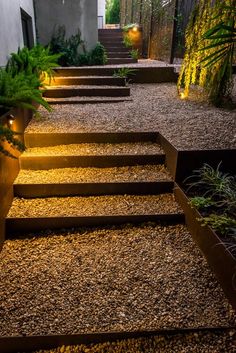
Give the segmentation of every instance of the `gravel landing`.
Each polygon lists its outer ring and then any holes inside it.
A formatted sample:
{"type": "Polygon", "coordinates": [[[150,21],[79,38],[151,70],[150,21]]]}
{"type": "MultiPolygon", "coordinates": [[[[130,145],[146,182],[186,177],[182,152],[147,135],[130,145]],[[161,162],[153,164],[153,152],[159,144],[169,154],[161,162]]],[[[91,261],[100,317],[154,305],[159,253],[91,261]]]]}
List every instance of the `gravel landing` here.
{"type": "Polygon", "coordinates": [[[48,113],[41,109],[43,117],[40,121],[33,120],[27,128],[27,132],[64,132],[127,131],[159,131],[179,149],[199,149],[222,148],[236,148],[236,112],[216,108],[194,98],[186,100],[180,100],[177,95],[176,85],[173,83],[165,83],[161,84],[143,84],[132,85],[131,90],[131,95],[134,102],[125,102],[113,104],[71,105],[55,105],[53,113],[48,113]]]}
{"type": "Polygon", "coordinates": [[[42,156],[62,156],[85,155],[136,155],[157,154],[164,153],[159,144],[150,142],[142,142],[140,143],[136,142],[134,143],[86,143],[65,145],[61,145],[46,147],[40,147],[28,148],[24,155],[25,156],[42,156]]]}
{"type": "Polygon", "coordinates": [[[138,182],[140,181],[145,182],[168,181],[173,180],[164,165],[141,165],[139,166],[131,166],[107,168],[65,168],[46,170],[21,170],[14,184],[27,184],[42,183],[46,184],[51,183],[77,183],[115,182],[138,182]]]}
{"type": "Polygon", "coordinates": [[[235,330],[234,330],[220,332],[203,332],[183,334],[173,335],[160,335],[148,338],[132,339],[123,340],[111,343],[107,342],[106,343],[84,346],[86,345],[62,347],[48,351],[44,350],[39,351],[38,353],[235,353],[236,349],[236,334],[235,330]]]}
{"type": "Polygon", "coordinates": [[[12,205],[7,216],[8,218],[15,217],[49,217],[55,216],[59,217],[68,216],[81,216],[116,215],[164,214],[175,213],[182,213],[181,209],[175,201],[173,194],[162,194],[158,195],[120,195],[77,197],[78,196],[68,197],[36,198],[32,199],[14,198],[12,205]]]}
{"type": "Polygon", "coordinates": [[[5,241],[0,257],[0,336],[27,335],[66,334],[94,331],[116,331],[187,327],[205,327],[230,326],[236,324],[236,318],[221,289],[185,227],[180,225],[164,227],[152,223],[136,227],[129,225],[118,227],[74,230],[56,233],[51,231],[35,234],[35,238],[5,241]]]}

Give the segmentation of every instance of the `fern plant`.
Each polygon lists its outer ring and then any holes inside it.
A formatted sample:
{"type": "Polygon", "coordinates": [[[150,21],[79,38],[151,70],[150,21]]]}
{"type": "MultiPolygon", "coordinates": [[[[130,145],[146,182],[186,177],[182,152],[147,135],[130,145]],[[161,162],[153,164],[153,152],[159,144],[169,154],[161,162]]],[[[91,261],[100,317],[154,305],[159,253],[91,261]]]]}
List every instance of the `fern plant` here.
{"type": "Polygon", "coordinates": [[[35,112],[36,108],[34,107],[33,102],[35,102],[43,106],[49,111],[51,111],[50,105],[47,102],[42,96],[43,91],[38,89],[40,85],[40,81],[34,74],[26,75],[22,72],[13,76],[11,72],[7,72],[5,69],[0,69],[0,108],[2,112],[7,111],[13,107],[17,107],[26,108],[31,110],[35,112]]]}
{"type": "Polygon", "coordinates": [[[125,84],[129,83],[128,76],[133,75],[135,75],[136,69],[133,69],[128,67],[124,67],[119,69],[113,73],[113,77],[124,78],[125,78],[125,84]]]}
{"type": "Polygon", "coordinates": [[[11,148],[16,149],[19,151],[23,152],[25,149],[25,147],[23,143],[16,138],[14,137],[20,134],[14,132],[8,128],[7,128],[0,124],[0,153],[8,157],[14,158],[18,158],[17,157],[13,155],[10,151],[3,147],[3,143],[8,142],[11,148]]]}
{"type": "Polygon", "coordinates": [[[26,48],[26,47],[22,49],[18,49],[18,53],[12,53],[6,67],[6,71],[11,73],[13,76],[18,74],[22,72],[26,75],[33,75],[37,76],[40,80],[44,80],[45,77],[49,78],[50,81],[54,75],[54,68],[58,65],[58,61],[62,54],[50,54],[50,47],[45,48],[41,45],[37,45],[31,49],[26,48]]]}

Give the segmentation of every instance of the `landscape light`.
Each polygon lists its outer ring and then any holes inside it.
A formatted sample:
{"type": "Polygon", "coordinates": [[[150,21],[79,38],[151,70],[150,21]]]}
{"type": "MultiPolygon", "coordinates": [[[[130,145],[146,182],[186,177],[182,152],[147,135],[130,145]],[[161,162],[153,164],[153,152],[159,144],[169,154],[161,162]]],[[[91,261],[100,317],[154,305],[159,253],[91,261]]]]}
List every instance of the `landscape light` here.
{"type": "Polygon", "coordinates": [[[10,114],[10,116],[9,114],[7,118],[8,120],[8,126],[11,127],[12,126],[14,121],[16,118],[14,115],[10,114]]]}
{"type": "Polygon", "coordinates": [[[139,31],[138,30],[138,26],[136,25],[131,29],[135,32],[139,31]]]}
{"type": "Polygon", "coordinates": [[[183,92],[181,92],[180,95],[180,99],[185,99],[186,97],[185,93],[183,92]]]}

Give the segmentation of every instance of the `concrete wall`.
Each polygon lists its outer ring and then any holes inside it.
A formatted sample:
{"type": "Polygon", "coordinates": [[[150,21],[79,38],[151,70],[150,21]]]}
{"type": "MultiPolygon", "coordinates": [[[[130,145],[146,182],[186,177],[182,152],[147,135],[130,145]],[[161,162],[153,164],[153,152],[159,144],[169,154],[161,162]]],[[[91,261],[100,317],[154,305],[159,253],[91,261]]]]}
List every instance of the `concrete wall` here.
{"type": "Polygon", "coordinates": [[[0,66],[5,66],[8,58],[9,54],[18,50],[18,47],[24,47],[21,19],[20,8],[22,8],[28,15],[32,17],[33,24],[34,36],[35,37],[34,13],[33,0],[0,0],[0,66]]]}
{"type": "Polygon", "coordinates": [[[85,42],[86,47],[88,50],[92,48],[96,45],[98,39],[97,22],[97,0],[34,0],[35,4],[36,19],[37,37],[38,41],[42,44],[45,45],[49,43],[55,27],[64,25],[66,29],[66,36],[69,37],[77,33],[80,28],[82,38],[85,42]]]}
{"type": "Polygon", "coordinates": [[[103,18],[103,22],[99,17],[98,20],[98,28],[105,28],[105,16],[106,8],[105,10],[106,1],[104,0],[98,0],[98,17],[102,16],[103,18]],[[102,25],[101,27],[101,23],[102,21],[102,25]]]}

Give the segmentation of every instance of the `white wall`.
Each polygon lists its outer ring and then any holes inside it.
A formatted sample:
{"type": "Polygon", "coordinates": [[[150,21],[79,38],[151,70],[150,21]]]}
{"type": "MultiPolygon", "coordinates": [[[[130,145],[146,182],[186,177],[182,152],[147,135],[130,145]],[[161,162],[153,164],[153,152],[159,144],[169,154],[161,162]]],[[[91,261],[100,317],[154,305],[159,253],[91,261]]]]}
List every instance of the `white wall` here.
{"type": "Polygon", "coordinates": [[[18,47],[23,47],[23,37],[21,21],[20,7],[30,16],[31,16],[33,21],[34,37],[35,38],[34,12],[33,0],[0,0],[0,66],[5,66],[8,59],[10,53],[18,51],[18,47]]]}
{"type": "Polygon", "coordinates": [[[97,0],[64,0],[64,4],[62,0],[35,0],[36,23],[37,33],[37,38],[40,43],[46,46],[50,41],[55,28],[59,26],[64,26],[66,30],[66,36],[69,37],[76,34],[79,28],[81,32],[81,36],[85,43],[87,49],[90,50],[96,45],[98,39],[97,22],[97,0]]]}
{"type": "MultiPolygon", "coordinates": [[[[103,28],[105,28],[105,10],[106,0],[98,0],[98,16],[102,16],[103,18],[103,28]]],[[[100,21],[102,20],[98,19],[98,25],[99,27],[97,28],[100,28],[100,21]]]]}

